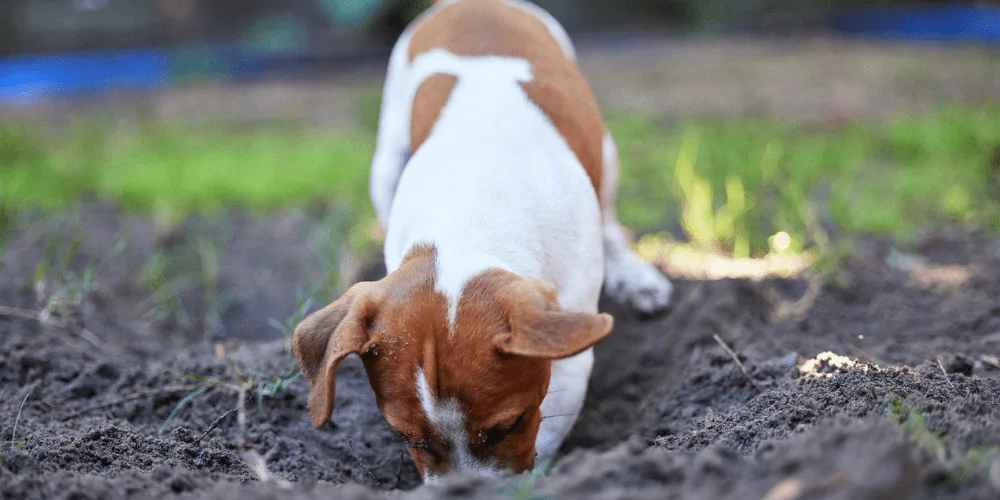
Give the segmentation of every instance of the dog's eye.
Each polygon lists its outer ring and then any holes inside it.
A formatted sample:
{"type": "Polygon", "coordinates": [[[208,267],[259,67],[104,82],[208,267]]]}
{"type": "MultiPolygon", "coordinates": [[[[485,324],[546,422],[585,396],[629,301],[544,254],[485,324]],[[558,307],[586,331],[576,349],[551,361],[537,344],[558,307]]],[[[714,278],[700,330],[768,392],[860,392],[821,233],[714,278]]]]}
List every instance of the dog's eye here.
{"type": "Polygon", "coordinates": [[[526,413],[522,413],[518,418],[507,427],[503,429],[504,434],[509,434],[515,431],[523,422],[525,418],[526,413]]]}
{"type": "Polygon", "coordinates": [[[484,435],[483,444],[488,447],[492,446],[501,441],[506,437],[518,430],[520,426],[524,423],[526,413],[522,413],[518,418],[508,425],[501,427],[496,427],[485,431],[484,435]]]}

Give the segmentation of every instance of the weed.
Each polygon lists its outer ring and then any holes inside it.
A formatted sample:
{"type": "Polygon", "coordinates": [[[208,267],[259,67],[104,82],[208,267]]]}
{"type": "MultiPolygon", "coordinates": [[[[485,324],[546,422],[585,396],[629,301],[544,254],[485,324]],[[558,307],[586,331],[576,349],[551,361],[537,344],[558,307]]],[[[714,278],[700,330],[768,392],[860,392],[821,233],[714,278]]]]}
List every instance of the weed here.
{"type": "Polygon", "coordinates": [[[698,174],[695,169],[699,145],[699,131],[688,129],[684,138],[674,167],[674,184],[682,209],[681,225],[692,243],[707,250],[714,250],[722,248],[731,249],[734,258],[750,258],[750,246],[747,216],[752,202],[745,190],[741,179],[731,175],[726,177],[725,182],[726,203],[716,209],[713,200],[713,192],[711,182],[705,177],[698,174]]]}
{"type": "MultiPolygon", "coordinates": [[[[349,232],[353,217],[349,207],[338,207],[334,206],[327,209],[319,223],[310,228],[306,238],[307,246],[319,265],[319,279],[310,280],[317,290],[332,290],[336,292],[341,286],[341,259],[347,248],[346,236],[349,232]]],[[[310,276],[315,276],[316,272],[308,272],[310,276]]]]}
{"type": "Polygon", "coordinates": [[[545,472],[545,468],[539,468],[534,470],[527,476],[516,483],[507,490],[507,497],[513,500],[551,500],[552,497],[535,489],[535,485],[540,478],[544,476],[545,472]]]}
{"type": "Polygon", "coordinates": [[[265,398],[274,396],[287,389],[303,374],[294,363],[287,372],[279,375],[270,374],[264,371],[255,369],[248,369],[231,358],[227,358],[236,382],[208,378],[193,374],[181,373],[180,375],[197,382],[199,386],[190,392],[178,402],[160,428],[161,432],[173,421],[183,408],[197,397],[212,389],[221,390],[242,394],[249,392],[257,401],[258,411],[263,411],[263,402],[265,398]]]}
{"type": "Polygon", "coordinates": [[[176,416],[184,406],[201,394],[205,392],[210,388],[207,384],[194,390],[183,397],[173,409],[163,424],[161,425],[160,432],[162,432],[176,416]]]}
{"type": "Polygon", "coordinates": [[[13,427],[10,444],[13,451],[20,451],[24,447],[26,443],[24,441],[18,442],[16,438],[16,434],[19,423],[23,409],[24,405],[30,394],[30,389],[25,395],[20,405],[13,427]]]}
{"type": "Polygon", "coordinates": [[[269,323],[283,334],[285,341],[285,347],[286,351],[290,351],[294,331],[296,327],[307,315],[314,302],[313,298],[298,290],[296,293],[296,309],[294,313],[286,319],[284,323],[280,322],[273,318],[269,319],[269,323]]]}
{"type": "Polygon", "coordinates": [[[86,296],[98,288],[94,275],[106,265],[117,257],[125,249],[125,242],[121,239],[107,252],[101,257],[91,256],[81,270],[74,269],[74,264],[78,259],[83,240],[78,235],[79,219],[74,217],[69,227],[49,238],[40,261],[36,266],[32,279],[31,286],[41,307],[42,315],[48,315],[54,313],[63,318],[67,318],[78,310],[86,296]],[[65,234],[73,234],[68,240],[65,234]]]}
{"type": "Polygon", "coordinates": [[[885,397],[887,413],[893,420],[900,423],[917,444],[926,450],[949,470],[945,487],[956,488],[969,478],[973,472],[990,464],[993,459],[1000,459],[1000,446],[982,447],[973,447],[958,456],[949,456],[948,440],[934,432],[919,411],[907,406],[899,395],[890,394],[885,397]]]}
{"type": "Polygon", "coordinates": [[[200,271],[204,317],[202,321],[203,334],[206,339],[215,338],[223,335],[222,315],[230,309],[244,300],[244,296],[234,289],[229,288],[220,292],[218,282],[220,265],[219,260],[220,248],[223,244],[218,240],[199,235],[197,239],[197,247],[200,260],[200,271]]]}
{"type": "Polygon", "coordinates": [[[154,325],[169,321],[175,321],[179,330],[190,331],[193,327],[191,319],[180,297],[181,292],[189,288],[193,281],[190,276],[183,274],[176,276],[174,272],[171,259],[165,252],[160,252],[151,256],[147,261],[143,269],[142,280],[151,294],[148,300],[150,307],[144,311],[141,306],[139,316],[150,324],[154,325]]]}
{"type": "MultiPolygon", "coordinates": [[[[222,318],[227,311],[244,300],[244,296],[233,288],[220,289],[221,256],[229,238],[228,225],[194,219],[166,234],[182,234],[147,260],[142,274],[144,284],[151,294],[148,300],[149,307],[139,308],[140,317],[152,325],[171,324],[173,330],[209,339],[221,337],[224,333],[222,318]],[[200,291],[200,301],[194,301],[186,292],[200,291]]],[[[178,336],[176,342],[187,340],[178,336]]]]}

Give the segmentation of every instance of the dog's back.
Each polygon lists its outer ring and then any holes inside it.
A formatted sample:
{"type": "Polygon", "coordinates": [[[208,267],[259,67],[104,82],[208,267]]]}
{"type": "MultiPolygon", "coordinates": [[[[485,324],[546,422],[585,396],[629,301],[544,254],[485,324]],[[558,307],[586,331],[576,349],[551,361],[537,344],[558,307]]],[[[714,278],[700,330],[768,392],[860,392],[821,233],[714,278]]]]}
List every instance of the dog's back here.
{"type": "MultiPolygon", "coordinates": [[[[599,109],[586,81],[576,66],[572,47],[561,28],[542,11],[530,4],[503,0],[459,0],[439,6],[414,26],[407,53],[411,64],[421,55],[437,47],[457,56],[497,56],[527,60],[531,66],[531,80],[520,84],[528,99],[538,106],[555,127],[583,166],[596,191],[600,192],[602,167],[602,124],[599,109]]],[[[410,152],[414,154],[425,141],[452,93],[457,79],[454,75],[437,74],[429,77],[419,85],[413,100],[411,122],[410,152]]]]}
{"type": "Polygon", "coordinates": [[[575,63],[568,39],[536,6],[511,0],[460,0],[435,6],[408,30],[393,53],[391,78],[399,87],[387,95],[409,105],[407,120],[409,158],[396,185],[387,225],[386,260],[390,270],[401,262],[407,250],[420,242],[435,244],[442,261],[457,262],[440,271],[439,286],[457,296],[467,277],[485,268],[496,267],[551,281],[566,293],[559,298],[568,304],[596,302],[601,280],[601,200],[603,128],[597,104],[575,63]],[[575,271],[582,268],[596,271],[583,275],[575,271]]]}

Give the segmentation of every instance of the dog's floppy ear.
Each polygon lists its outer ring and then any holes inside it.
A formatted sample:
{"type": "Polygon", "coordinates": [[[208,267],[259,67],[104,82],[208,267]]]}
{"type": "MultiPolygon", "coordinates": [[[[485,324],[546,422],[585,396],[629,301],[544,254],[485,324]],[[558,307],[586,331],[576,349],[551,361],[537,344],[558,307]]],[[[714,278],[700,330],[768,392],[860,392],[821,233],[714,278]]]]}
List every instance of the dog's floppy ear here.
{"type": "Polygon", "coordinates": [[[381,282],[363,282],[354,285],[339,299],[307,317],[295,329],[292,344],[292,348],[298,364],[310,386],[308,405],[312,425],[318,429],[328,421],[333,411],[337,365],[350,353],[360,354],[365,352],[378,340],[370,336],[369,324],[383,302],[386,292],[381,282]]]}
{"type": "Polygon", "coordinates": [[[563,312],[558,309],[555,286],[545,281],[532,279],[517,279],[505,286],[499,297],[504,305],[511,330],[494,336],[494,342],[498,350],[506,354],[540,358],[561,359],[580,353],[600,341],[610,333],[614,321],[609,314],[596,314],[563,312]]]}

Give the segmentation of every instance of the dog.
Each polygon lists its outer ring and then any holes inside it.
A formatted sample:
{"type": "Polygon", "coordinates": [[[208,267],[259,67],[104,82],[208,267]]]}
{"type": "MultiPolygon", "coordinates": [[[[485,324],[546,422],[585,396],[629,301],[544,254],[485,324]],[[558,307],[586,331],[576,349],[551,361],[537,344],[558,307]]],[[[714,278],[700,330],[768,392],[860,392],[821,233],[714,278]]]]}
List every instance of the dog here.
{"type": "Polygon", "coordinates": [[[593,364],[593,346],[612,331],[613,317],[597,312],[602,283],[610,297],[647,314],[663,310],[669,303],[671,284],[657,269],[634,255],[612,209],[619,169],[615,142],[605,130],[597,103],[576,64],[575,50],[562,26],[542,8],[522,0],[455,0],[437,2],[406,28],[391,52],[370,175],[370,193],[377,219],[385,231],[384,254],[388,275],[380,281],[356,283],[337,300],[306,318],[294,331],[293,351],[310,388],[308,406],[312,425],[318,428],[331,419],[337,366],[348,354],[360,355],[380,410],[390,427],[405,440],[424,481],[430,483],[455,470],[473,470],[485,474],[526,471],[549,463],[575,422],[583,404],[593,364]]]}

